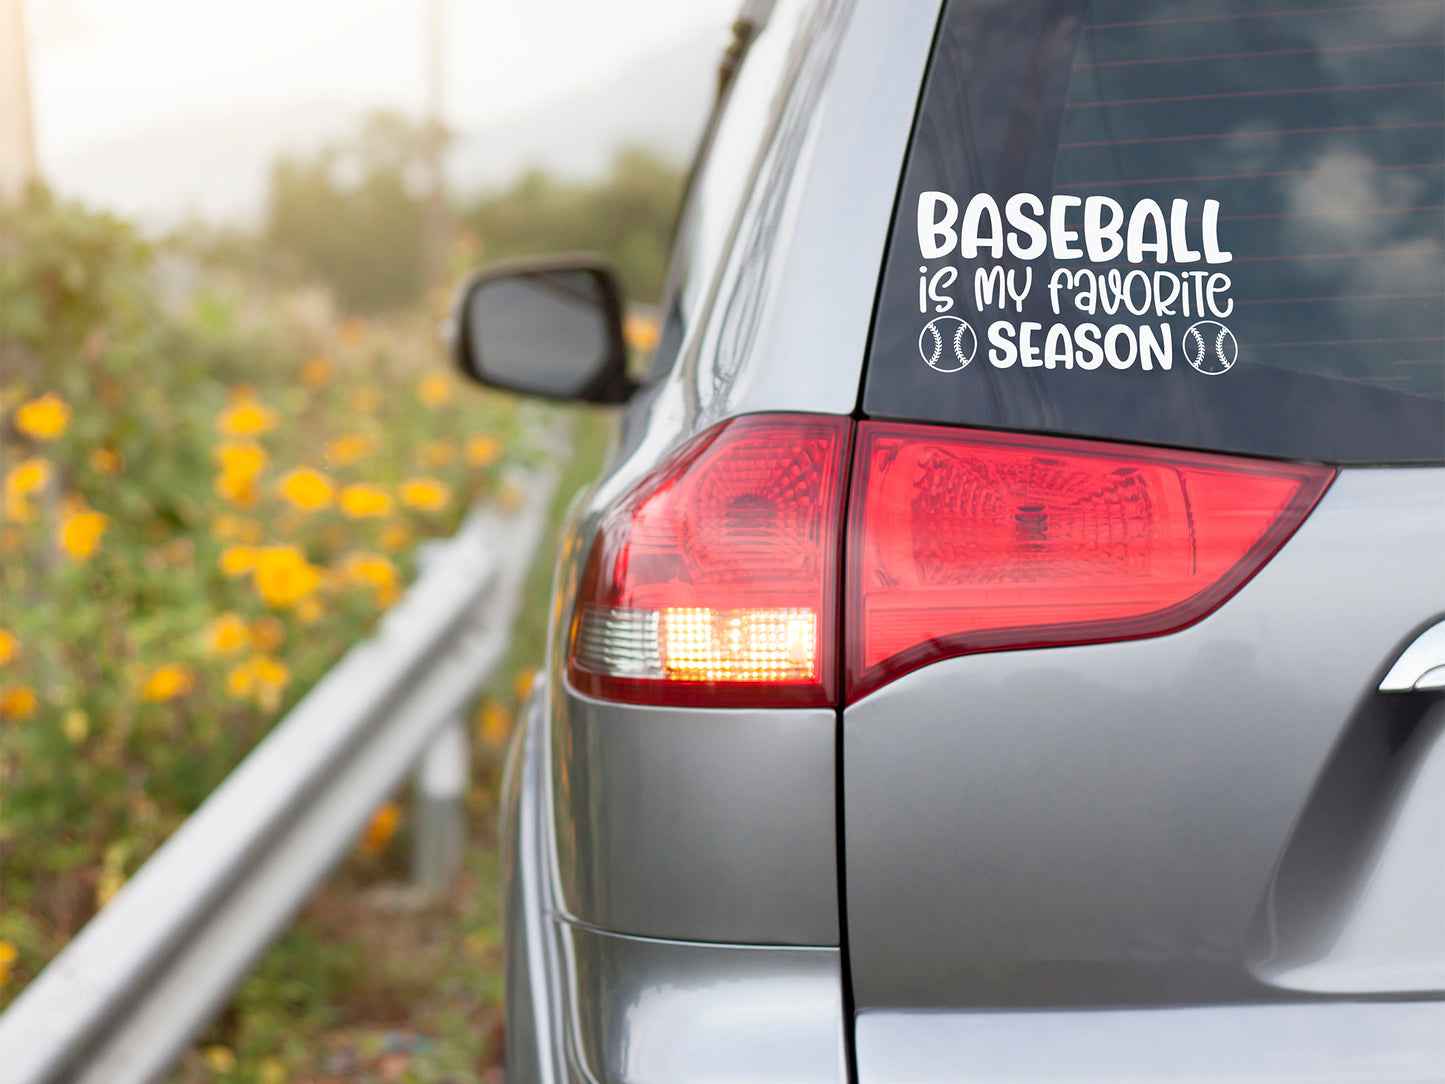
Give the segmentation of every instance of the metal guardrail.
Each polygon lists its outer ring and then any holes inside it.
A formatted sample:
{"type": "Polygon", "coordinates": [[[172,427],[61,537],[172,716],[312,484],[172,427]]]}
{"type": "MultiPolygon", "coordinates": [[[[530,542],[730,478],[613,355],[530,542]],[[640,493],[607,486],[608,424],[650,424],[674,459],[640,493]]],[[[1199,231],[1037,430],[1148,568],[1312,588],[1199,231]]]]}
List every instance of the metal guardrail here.
{"type": "Polygon", "coordinates": [[[506,519],[487,511],[473,513],[451,541],[436,546],[416,583],[382,620],[374,637],[352,648],[171,836],[0,1017],[0,1084],[144,1084],[168,1070],[353,845],[379,803],[395,791],[433,742],[455,749],[454,720],[504,656],[526,569],[536,550],[556,481],[554,472],[511,483],[525,494],[519,509],[506,519]]]}

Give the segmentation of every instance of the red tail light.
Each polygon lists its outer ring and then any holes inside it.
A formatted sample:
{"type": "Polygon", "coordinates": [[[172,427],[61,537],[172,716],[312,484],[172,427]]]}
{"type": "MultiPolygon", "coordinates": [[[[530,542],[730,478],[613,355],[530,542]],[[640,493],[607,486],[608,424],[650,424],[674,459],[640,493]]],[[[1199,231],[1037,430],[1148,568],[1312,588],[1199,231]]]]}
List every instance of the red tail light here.
{"type": "Polygon", "coordinates": [[[850,702],[926,662],[973,652],[1129,639],[1170,633],[1203,618],[1238,590],[1296,530],[1334,476],[1328,468],[1045,437],[866,422],[859,425],[847,549],[847,698],[850,702]]]}
{"type": "Polygon", "coordinates": [[[824,705],[837,703],[836,612],[841,506],[850,419],[810,415],[764,415],[734,419],[707,431],[646,479],[604,518],[585,571],[572,633],[568,676],[575,688],[592,695],[645,703],[715,705],[824,705]]]}
{"type": "Polygon", "coordinates": [[[694,440],[635,487],[603,520],[585,571],[572,630],[568,675],[574,687],[590,695],[641,703],[711,706],[800,706],[838,703],[838,565],[846,554],[844,653],[848,703],[929,662],[967,653],[1140,638],[1174,632],[1205,617],[1248,581],[1295,531],[1334,477],[1330,468],[1070,439],[875,422],[859,422],[846,545],[840,535],[850,419],[810,415],[757,415],[726,421],[694,440]]]}

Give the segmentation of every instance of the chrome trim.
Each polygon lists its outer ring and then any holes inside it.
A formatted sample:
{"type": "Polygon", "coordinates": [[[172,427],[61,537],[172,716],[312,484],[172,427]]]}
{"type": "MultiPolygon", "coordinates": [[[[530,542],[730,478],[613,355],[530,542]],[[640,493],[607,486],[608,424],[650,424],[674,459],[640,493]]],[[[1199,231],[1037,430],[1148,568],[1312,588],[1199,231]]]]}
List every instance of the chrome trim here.
{"type": "Polygon", "coordinates": [[[1407,647],[1379,685],[1380,692],[1401,692],[1445,689],[1445,621],[1441,621],[1423,632],[1407,647]]]}

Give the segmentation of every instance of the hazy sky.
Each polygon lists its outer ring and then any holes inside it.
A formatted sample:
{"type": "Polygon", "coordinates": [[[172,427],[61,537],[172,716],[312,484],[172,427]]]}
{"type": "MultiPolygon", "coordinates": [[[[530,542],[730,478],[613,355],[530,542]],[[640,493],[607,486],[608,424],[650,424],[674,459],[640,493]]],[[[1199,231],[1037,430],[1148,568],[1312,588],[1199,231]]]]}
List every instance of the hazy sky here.
{"type": "MultiPolygon", "coordinates": [[[[123,138],[160,122],[217,111],[301,102],[325,102],[357,107],[388,106],[419,111],[424,97],[425,0],[25,0],[38,150],[43,160],[123,138]]],[[[722,36],[741,0],[447,0],[446,105],[451,120],[493,120],[601,81],[638,58],[673,41],[710,31],[722,36]]]]}

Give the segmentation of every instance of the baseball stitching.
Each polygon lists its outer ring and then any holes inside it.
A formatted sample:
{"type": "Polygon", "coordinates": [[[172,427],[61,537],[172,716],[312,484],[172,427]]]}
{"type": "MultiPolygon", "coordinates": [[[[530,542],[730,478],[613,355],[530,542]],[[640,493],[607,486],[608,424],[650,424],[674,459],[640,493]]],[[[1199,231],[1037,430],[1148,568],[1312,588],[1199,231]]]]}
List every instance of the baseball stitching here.
{"type": "Polygon", "coordinates": [[[1194,356],[1193,361],[1196,367],[1202,364],[1206,350],[1206,344],[1197,327],[1190,328],[1190,335],[1197,345],[1198,349],[1194,356]]]}
{"type": "Polygon", "coordinates": [[[943,346],[943,341],[936,324],[930,322],[928,329],[934,338],[935,344],[929,361],[930,367],[936,367],[937,362],[940,360],[943,346]]]}
{"type": "Polygon", "coordinates": [[[961,342],[964,331],[968,329],[967,323],[960,322],[954,337],[954,347],[957,360],[963,365],[967,364],[961,342]]]}
{"type": "Polygon", "coordinates": [[[1225,336],[1229,334],[1228,329],[1221,325],[1221,331],[1217,337],[1215,347],[1220,362],[1227,368],[1230,364],[1224,353],[1225,336]]]}

